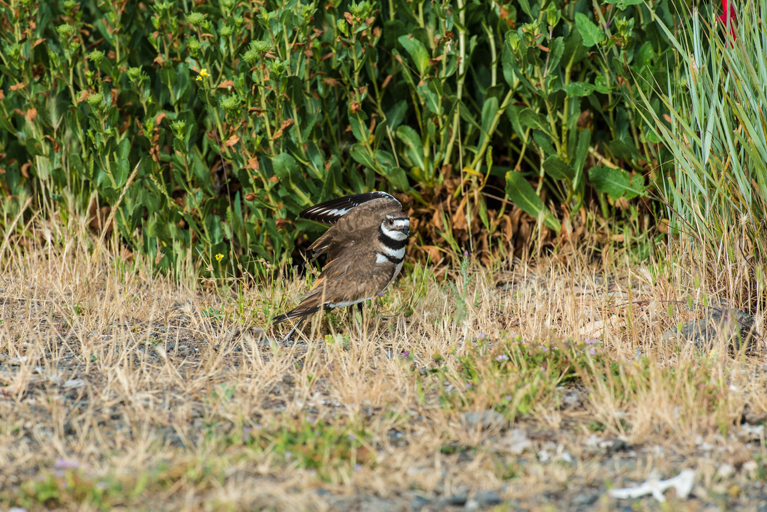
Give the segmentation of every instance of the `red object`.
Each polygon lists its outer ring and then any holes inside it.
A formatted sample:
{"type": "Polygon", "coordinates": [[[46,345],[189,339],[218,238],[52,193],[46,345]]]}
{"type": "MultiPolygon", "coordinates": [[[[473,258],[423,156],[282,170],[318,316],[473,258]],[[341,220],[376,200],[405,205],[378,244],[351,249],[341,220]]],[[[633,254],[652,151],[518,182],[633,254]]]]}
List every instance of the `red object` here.
{"type": "Polygon", "coordinates": [[[722,4],[723,14],[718,17],[718,19],[726,28],[729,23],[730,32],[734,40],[736,36],[735,30],[736,12],[734,5],[727,0],[722,0],[722,4]]]}

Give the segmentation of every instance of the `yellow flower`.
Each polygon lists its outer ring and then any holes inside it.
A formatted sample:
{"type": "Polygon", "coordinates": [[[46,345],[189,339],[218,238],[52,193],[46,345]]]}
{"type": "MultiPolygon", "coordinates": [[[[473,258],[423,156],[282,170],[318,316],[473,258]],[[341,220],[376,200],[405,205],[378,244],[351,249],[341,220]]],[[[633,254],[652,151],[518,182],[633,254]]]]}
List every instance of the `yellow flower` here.
{"type": "Polygon", "coordinates": [[[218,262],[220,262],[224,257],[224,255],[219,253],[218,255],[217,253],[215,257],[218,262]]]}
{"type": "Polygon", "coordinates": [[[211,76],[206,68],[203,68],[196,79],[197,81],[201,81],[211,76]]]}

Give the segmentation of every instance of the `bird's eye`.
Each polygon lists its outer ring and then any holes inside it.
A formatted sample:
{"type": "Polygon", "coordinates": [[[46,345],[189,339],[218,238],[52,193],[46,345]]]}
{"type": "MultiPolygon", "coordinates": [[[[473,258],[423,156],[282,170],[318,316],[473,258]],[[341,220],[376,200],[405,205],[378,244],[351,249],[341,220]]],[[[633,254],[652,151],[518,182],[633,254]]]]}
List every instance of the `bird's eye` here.
{"type": "Polygon", "coordinates": [[[392,219],[387,219],[387,225],[389,226],[393,226],[393,222],[394,223],[392,219]]]}

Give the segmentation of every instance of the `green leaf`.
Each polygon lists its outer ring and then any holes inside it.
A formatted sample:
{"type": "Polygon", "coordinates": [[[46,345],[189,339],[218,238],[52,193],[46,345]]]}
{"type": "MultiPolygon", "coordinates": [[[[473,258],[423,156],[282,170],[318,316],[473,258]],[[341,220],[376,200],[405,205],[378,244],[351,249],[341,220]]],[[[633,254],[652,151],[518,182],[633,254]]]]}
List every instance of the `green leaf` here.
{"type": "Polygon", "coordinates": [[[288,153],[282,153],[273,159],[272,163],[276,176],[281,180],[290,179],[299,172],[298,162],[288,153]]]}
{"type": "Polygon", "coordinates": [[[360,144],[354,144],[350,150],[350,154],[355,161],[370,168],[374,170],[378,168],[376,162],[365,147],[360,144]]]}
{"type": "Polygon", "coordinates": [[[520,6],[522,9],[528,16],[533,17],[533,16],[528,0],[520,0],[519,2],[520,6]]]}
{"type": "Polygon", "coordinates": [[[508,36],[511,32],[510,30],[507,34],[507,38],[503,45],[502,58],[502,65],[504,78],[509,86],[514,87],[515,85],[515,65],[516,57],[513,55],[510,44],[508,40],[508,36]]]}
{"type": "Polygon", "coordinates": [[[634,159],[640,160],[644,159],[639,153],[630,139],[616,139],[610,142],[609,146],[614,155],[620,159],[626,161],[630,161],[634,159]]]}
{"type": "Polygon", "coordinates": [[[606,193],[614,200],[626,195],[628,199],[645,194],[643,179],[639,180],[632,180],[629,175],[625,170],[603,166],[592,167],[589,171],[589,178],[592,183],[599,192],[606,193]]]}
{"type": "Polygon", "coordinates": [[[577,146],[575,156],[571,162],[575,173],[574,184],[574,188],[577,188],[580,180],[590,144],[591,132],[589,129],[584,129],[579,132],[577,146]]]}
{"type": "Polygon", "coordinates": [[[556,155],[556,150],[552,144],[551,137],[546,134],[546,133],[539,130],[534,130],[532,133],[535,143],[543,150],[546,155],[556,155]]]}
{"type": "Polygon", "coordinates": [[[402,191],[406,191],[410,190],[407,175],[403,169],[399,167],[393,167],[388,169],[387,173],[389,180],[397,189],[402,191]]]}
{"type": "Polygon", "coordinates": [[[519,120],[519,115],[523,108],[519,106],[510,106],[506,111],[507,116],[513,128],[520,140],[524,139],[525,130],[522,126],[519,120]]]}
{"type": "Polygon", "coordinates": [[[631,187],[632,191],[626,193],[626,199],[632,199],[638,195],[643,197],[647,195],[647,190],[644,183],[644,176],[638,173],[631,177],[631,187]]]}
{"type": "MultiPolygon", "coordinates": [[[[381,174],[388,179],[397,190],[405,191],[409,191],[410,188],[407,175],[405,171],[397,165],[395,157],[389,152],[382,150],[377,150],[375,153],[376,159],[383,171],[381,174]]],[[[362,159],[366,159],[367,157],[363,155],[362,159]]]]}
{"type": "Polygon", "coordinates": [[[426,49],[420,41],[413,37],[408,35],[403,35],[398,38],[399,42],[410,55],[418,70],[420,75],[423,75],[429,64],[429,54],[426,49]]]}
{"type": "Polygon", "coordinates": [[[582,13],[577,13],[575,16],[576,25],[581,35],[585,47],[589,48],[605,40],[605,35],[599,27],[589,20],[587,16],[582,13]]]}
{"type": "Polygon", "coordinates": [[[578,30],[572,30],[565,41],[565,46],[562,57],[562,61],[565,67],[568,65],[578,63],[588,54],[588,50],[583,46],[581,34],[578,30]]]}
{"type": "Polygon", "coordinates": [[[472,114],[470,109],[461,101],[458,105],[459,112],[461,119],[471,124],[476,129],[481,131],[481,127],[474,118],[472,114]]]}
{"type": "Polygon", "coordinates": [[[286,90],[287,94],[290,99],[291,103],[298,107],[302,106],[303,100],[303,87],[304,83],[303,79],[296,76],[291,76],[287,78],[287,83],[286,90]]]}
{"type": "Polygon", "coordinates": [[[594,91],[604,94],[609,94],[611,91],[610,87],[606,83],[605,77],[602,75],[596,77],[594,85],[594,91]]]}
{"type": "Polygon", "coordinates": [[[562,88],[566,93],[570,97],[582,97],[590,95],[594,91],[595,85],[583,82],[574,82],[567,85],[562,88]]]}
{"type": "Polygon", "coordinates": [[[481,121],[482,125],[482,134],[478,145],[481,147],[489,134],[492,127],[492,124],[498,111],[499,106],[497,98],[492,97],[485,100],[482,111],[482,117],[481,121]]]}
{"type": "Polygon", "coordinates": [[[426,84],[421,86],[417,87],[418,94],[425,102],[427,109],[433,114],[438,115],[442,114],[442,111],[440,99],[438,95],[429,89],[429,88],[426,84]]]}
{"type": "Polygon", "coordinates": [[[539,114],[528,108],[524,108],[519,114],[519,120],[521,124],[533,129],[537,129],[548,133],[548,129],[547,124],[544,117],[539,114]]]}
{"type": "Polygon", "coordinates": [[[349,120],[352,131],[356,139],[360,142],[364,142],[368,141],[370,135],[367,126],[364,122],[368,117],[362,112],[358,112],[353,114],[349,112],[349,120]]]}
{"type": "Polygon", "coordinates": [[[549,60],[547,67],[550,73],[552,70],[556,70],[558,66],[563,55],[565,46],[564,41],[562,37],[557,37],[552,40],[549,46],[550,49],[549,60]]]}
{"type": "Polygon", "coordinates": [[[565,162],[561,160],[558,156],[552,154],[543,164],[544,171],[554,179],[561,180],[565,179],[570,180],[574,179],[575,174],[574,170],[565,162]]]}
{"type": "Polygon", "coordinates": [[[387,122],[390,130],[395,130],[403,121],[406,117],[408,106],[407,102],[405,100],[401,100],[392,107],[387,113],[387,122]]]}
{"type": "Polygon", "coordinates": [[[396,160],[392,154],[384,150],[376,150],[375,155],[376,155],[376,159],[381,165],[385,169],[391,168],[397,166],[396,160]]]}
{"type": "Polygon", "coordinates": [[[408,126],[400,126],[396,131],[397,138],[405,144],[407,148],[407,153],[413,163],[422,170],[425,170],[423,147],[420,138],[415,130],[408,126]]]}
{"type": "Polygon", "coordinates": [[[611,4],[615,4],[618,9],[622,11],[626,9],[629,6],[642,4],[644,0],[606,0],[606,3],[611,4]]]}
{"type": "Polygon", "coordinates": [[[530,215],[536,219],[542,216],[545,224],[550,228],[559,233],[561,226],[559,222],[545,206],[532,187],[524,178],[521,173],[511,171],[506,174],[506,193],[513,203],[530,215]]]}

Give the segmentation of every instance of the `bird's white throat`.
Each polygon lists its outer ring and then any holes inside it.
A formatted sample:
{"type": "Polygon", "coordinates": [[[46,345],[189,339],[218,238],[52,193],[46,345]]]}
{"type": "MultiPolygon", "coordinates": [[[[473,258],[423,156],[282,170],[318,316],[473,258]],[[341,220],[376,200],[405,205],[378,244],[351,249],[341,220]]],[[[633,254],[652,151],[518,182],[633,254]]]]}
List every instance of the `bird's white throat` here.
{"type": "Polygon", "coordinates": [[[395,228],[409,227],[409,220],[395,220],[394,223],[395,230],[388,229],[385,224],[381,226],[383,233],[388,237],[394,240],[401,241],[407,239],[408,235],[395,228]]]}

